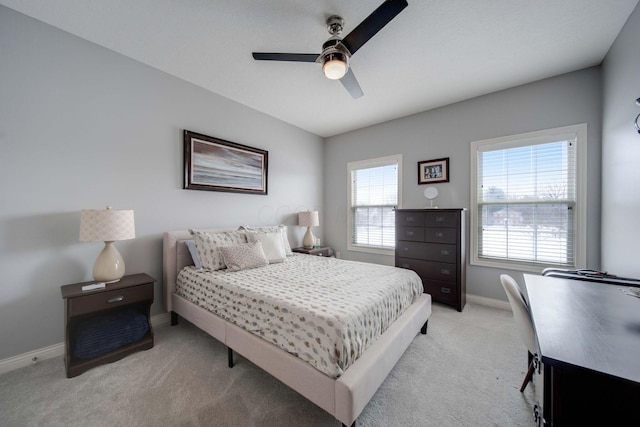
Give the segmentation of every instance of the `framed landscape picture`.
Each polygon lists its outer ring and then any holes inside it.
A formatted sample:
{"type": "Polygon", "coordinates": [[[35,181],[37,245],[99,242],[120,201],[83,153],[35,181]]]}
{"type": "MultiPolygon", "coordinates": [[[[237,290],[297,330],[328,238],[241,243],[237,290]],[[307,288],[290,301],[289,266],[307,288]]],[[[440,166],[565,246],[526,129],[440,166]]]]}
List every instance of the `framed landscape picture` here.
{"type": "Polygon", "coordinates": [[[267,195],[268,152],[263,150],[185,130],[184,135],[184,189],[246,193],[267,195]]]}
{"type": "Polygon", "coordinates": [[[449,182],[449,158],[440,158],[442,159],[437,159],[418,162],[418,184],[428,184],[445,182],[449,182]]]}

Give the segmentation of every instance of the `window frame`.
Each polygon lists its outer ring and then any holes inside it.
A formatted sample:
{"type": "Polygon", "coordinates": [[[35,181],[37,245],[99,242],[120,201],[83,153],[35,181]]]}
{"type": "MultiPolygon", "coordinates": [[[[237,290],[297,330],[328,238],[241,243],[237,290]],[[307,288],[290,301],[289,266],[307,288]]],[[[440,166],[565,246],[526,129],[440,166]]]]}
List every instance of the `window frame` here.
{"type": "Polygon", "coordinates": [[[397,199],[396,210],[402,205],[402,179],[403,175],[402,170],[402,154],[396,154],[387,156],[351,162],[347,162],[347,250],[352,251],[365,252],[369,253],[395,256],[395,243],[393,248],[361,244],[356,244],[352,242],[353,231],[352,198],[352,173],[354,170],[365,169],[384,166],[397,165],[397,199]]]}
{"type": "Polygon", "coordinates": [[[561,267],[571,269],[586,268],[586,238],[587,178],[586,174],[587,158],[587,123],[566,126],[471,142],[470,172],[470,265],[540,273],[545,267],[559,267],[557,264],[508,260],[500,260],[481,258],[478,254],[480,210],[478,206],[478,174],[479,152],[489,146],[495,147],[496,150],[526,146],[575,138],[575,217],[573,242],[574,258],[574,264],[561,267]]]}

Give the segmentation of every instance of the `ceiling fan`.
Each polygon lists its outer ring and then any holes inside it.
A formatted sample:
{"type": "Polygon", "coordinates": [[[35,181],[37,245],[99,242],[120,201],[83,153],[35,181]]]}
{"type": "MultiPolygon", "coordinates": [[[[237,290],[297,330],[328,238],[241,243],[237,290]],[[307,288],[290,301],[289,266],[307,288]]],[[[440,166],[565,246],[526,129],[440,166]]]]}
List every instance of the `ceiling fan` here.
{"type": "Polygon", "coordinates": [[[297,53],[268,53],[252,52],[254,60],[288,61],[299,62],[316,62],[321,63],[323,72],[326,77],[333,80],[339,80],[355,100],[364,95],[349,65],[351,56],[393,19],[408,5],[407,0],[386,0],[342,40],[339,36],[343,28],[344,22],[342,17],[335,15],[330,16],[326,21],[327,29],[331,36],[323,45],[321,54],[297,53]]]}

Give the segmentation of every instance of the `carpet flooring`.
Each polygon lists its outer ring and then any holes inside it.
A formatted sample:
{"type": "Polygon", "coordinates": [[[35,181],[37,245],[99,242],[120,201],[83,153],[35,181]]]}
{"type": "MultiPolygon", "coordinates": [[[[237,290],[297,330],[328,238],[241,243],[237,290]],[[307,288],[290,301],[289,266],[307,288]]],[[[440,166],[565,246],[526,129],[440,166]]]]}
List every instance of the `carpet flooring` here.
{"type": "MultiPolygon", "coordinates": [[[[161,325],[155,329],[155,348],[133,354],[117,362],[97,367],[71,379],[66,378],[62,358],[49,359],[0,376],[0,427],[42,426],[292,426],[300,427],[341,426],[340,422],[236,353],[234,369],[228,369],[226,347],[182,319],[177,326],[161,325]]],[[[526,349],[519,339],[511,312],[469,303],[462,313],[435,303],[426,335],[418,335],[357,420],[357,426],[506,426],[533,426],[534,385],[530,384],[522,394],[518,391],[526,371],[526,349]]]]}

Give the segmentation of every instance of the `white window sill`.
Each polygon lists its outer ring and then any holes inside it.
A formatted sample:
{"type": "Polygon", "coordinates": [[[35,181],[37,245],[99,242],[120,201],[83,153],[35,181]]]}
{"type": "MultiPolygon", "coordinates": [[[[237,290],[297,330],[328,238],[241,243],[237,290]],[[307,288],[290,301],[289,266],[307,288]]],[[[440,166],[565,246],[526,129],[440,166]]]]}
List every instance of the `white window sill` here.
{"type": "Polygon", "coordinates": [[[369,253],[383,255],[395,256],[395,248],[385,248],[368,246],[360,245],[353,245],[349,244],[346,250],[352,251],[369,253]]]}

